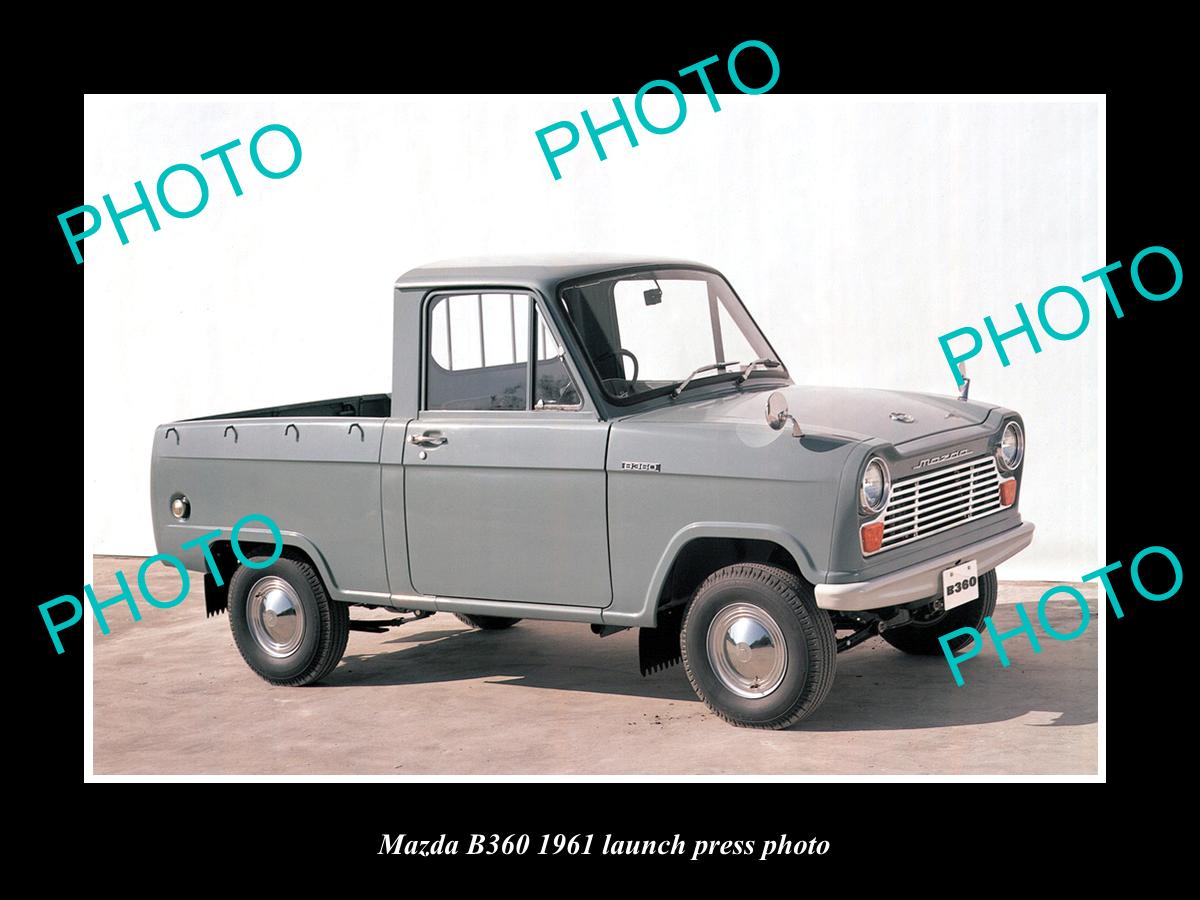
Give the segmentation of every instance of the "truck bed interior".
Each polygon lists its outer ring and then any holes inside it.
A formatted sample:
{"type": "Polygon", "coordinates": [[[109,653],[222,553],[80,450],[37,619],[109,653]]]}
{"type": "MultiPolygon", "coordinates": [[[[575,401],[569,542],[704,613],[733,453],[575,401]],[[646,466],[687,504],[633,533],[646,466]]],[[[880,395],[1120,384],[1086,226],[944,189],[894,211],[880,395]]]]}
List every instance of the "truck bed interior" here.
{"type": "Polygon", "coordinates": [[[388,418],[391,410],[390,394],[373,394],[269,407],[194,418],[185,421],[202,421],[220,419],[262,418],[273,417],[335,417],[388,418]]]}

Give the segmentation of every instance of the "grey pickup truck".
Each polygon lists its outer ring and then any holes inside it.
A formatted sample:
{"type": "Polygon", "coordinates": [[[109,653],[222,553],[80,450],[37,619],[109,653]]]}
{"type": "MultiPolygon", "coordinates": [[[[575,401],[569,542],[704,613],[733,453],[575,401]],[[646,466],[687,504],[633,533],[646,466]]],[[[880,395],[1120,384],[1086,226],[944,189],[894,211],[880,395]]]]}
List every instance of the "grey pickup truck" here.
{"type": "MultiPolygon", "coordinates": [[[[893,391],[799,386],[724,276],[707,266],[682,260],[576,257],[434,263],[403,274],[394,287],[394,354],[391,393],[266,408],[164,424],[155,433],[152,463],[152,513],[157,546],[204,575],[208,614],[228,610],[235,643],[251,669],[274,685],[305,685],[329,675],[345,651],[349,629],[375,630],[445,611],[479,629],[505,629],[525,618],[587,623],[600,637],[636,626],[643,675],[681,661],[696,693],[716,715],[736,725],[780,729],[811,715],[833,686],[836,654],[876,635],[908,654],[943,653],[938,637],[965,626],[980,628],[996,602],[996,566],[1031,543],[1033,527],[1018,514],[1024,447],[1023,419],[1010,409],[960,397],[893,391]],[[352,620],[353,606],[395,610],[396,619],[352,620]],[[282,551],[266,523],[238,523],[251,513],[277,522],[282,551]]],[[[258,377],[284,377],[285,368],[267,365],[258,377]]],[[[970,639],[963,634],[947,645],[951,653],[970,639]]]]}

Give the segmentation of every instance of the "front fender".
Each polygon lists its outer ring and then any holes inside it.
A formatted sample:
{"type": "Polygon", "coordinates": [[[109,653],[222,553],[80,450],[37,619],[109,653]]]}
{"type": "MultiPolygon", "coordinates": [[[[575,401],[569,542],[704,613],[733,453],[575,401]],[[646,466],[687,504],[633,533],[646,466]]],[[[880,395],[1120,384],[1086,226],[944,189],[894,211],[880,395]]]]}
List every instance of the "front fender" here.
{"type": "Polygon", "coordinates": [[[679,553],[689,542],[701,538],[722,538],[759,540],[776,544],[792,556],[805,579],[812,583],[820,581],[816,566],[807,548],[792,534],[779,526],[761,523],[749,523],[710,521],[690,523],[675,533],[661,555],[649,583],[641,608],[633,612],[618,612],[608,609],[602,611],[603,622],[607,624],[626,626],[654,627],[659,597],[664,584],[679,553]]]}

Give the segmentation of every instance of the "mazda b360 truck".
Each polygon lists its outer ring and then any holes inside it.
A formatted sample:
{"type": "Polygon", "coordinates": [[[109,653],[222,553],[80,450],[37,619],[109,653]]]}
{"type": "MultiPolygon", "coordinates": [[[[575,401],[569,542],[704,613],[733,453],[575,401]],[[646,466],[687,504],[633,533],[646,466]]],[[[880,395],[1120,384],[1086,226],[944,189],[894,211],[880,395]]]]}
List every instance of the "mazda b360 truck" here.
{"type": "Polygon", "coordinates": [[[206,546],[222,578],[204,575],[209,614],[228,610],[235,643],[251,669],[274,685],[304,685],[323,679],[338,665],[351,629],[375,630],[444,611],[479,629],[506,629],[524,618],[588,623],[598,636],[637,627],[643,675],[681,661],[696,693],[716,715],[736,725],[780,729],[811,715],[833,686],[836,655],[877,634],[907,654],[942,653],[938,637],[965,626],[979,628],[996,605],[996,566],[1031,543],[1033,528],[1018,512],[1025,442],[1022,418],[1009,409],[959,396],[800,386],[723,275],[707,266],[680,260],[581,257],[436,263],[409,271],[395,282],[392,393],[340,398],[167,423],[156,430],[152,461],[152,511],[157,547],[204,572],[206,546]],[[278,522],[284,548],[271,564],[278,544],[264,523],[252,522],[237,533],[243,564],[230,543],[234,522],[253,512],[278,522]],[[358,621],[348,615],[354,606],[395,610],[399,618],[358,621]],[[216,530],[217,539],[181,546],[216,530]]]}

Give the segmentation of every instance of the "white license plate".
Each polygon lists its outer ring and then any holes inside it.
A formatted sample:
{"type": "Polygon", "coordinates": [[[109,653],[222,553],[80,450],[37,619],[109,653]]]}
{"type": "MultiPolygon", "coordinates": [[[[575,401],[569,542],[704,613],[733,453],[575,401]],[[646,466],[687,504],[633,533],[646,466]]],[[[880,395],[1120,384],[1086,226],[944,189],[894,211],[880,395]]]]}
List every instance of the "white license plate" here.
{"type": "Polygon", "coordinates": [[[942,574],[944,605],[945,609],[949,610],[978,598],[979,593],[977,567],[977,560],[972,560],[949,569],[944,570],[942,574]]]}

